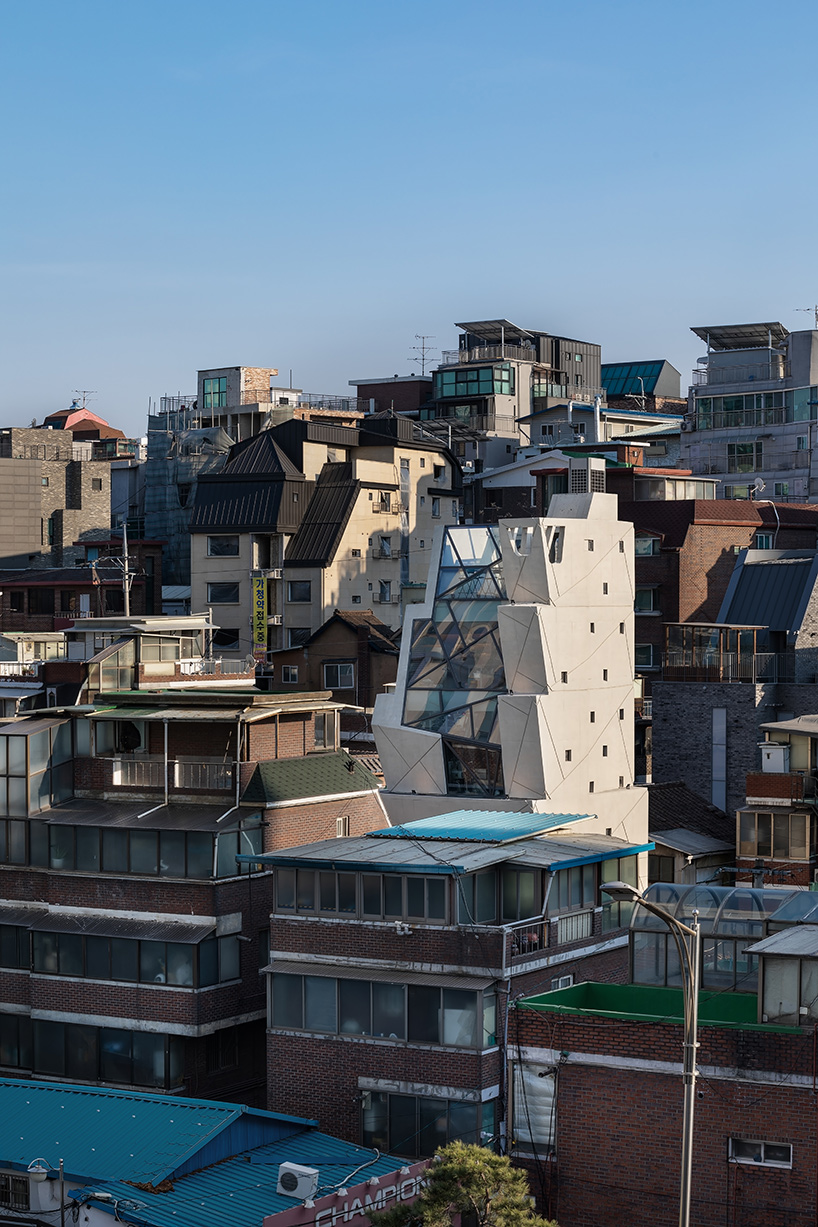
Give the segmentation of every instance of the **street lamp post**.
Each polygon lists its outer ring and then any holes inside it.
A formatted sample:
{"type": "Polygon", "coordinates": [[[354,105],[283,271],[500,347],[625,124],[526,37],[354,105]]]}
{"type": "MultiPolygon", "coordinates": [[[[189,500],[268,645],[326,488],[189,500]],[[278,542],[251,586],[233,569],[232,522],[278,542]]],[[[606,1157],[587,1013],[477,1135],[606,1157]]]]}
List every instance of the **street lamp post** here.
{"type": "MultiPolygon", "coordinates": [[[[42,1158],[35,1158],[28,1166],[27,1170],[32,1180],[37,1183],[41,1183],[46,1180],[55,1168],[42,1158]]],[[[64,1160],[60,1157],[58,1168],[60,1188],[60,1227],[65,1227],[65,1202],[64,1179],[64,1160]]]]}
{"type": "Polygon", "coordinates": [[[693,1137],[695,1096],[697,1069],[696,1063],[700,950],[700,928],[698,911],[694,912],[692,925],[685,924],[660,905],[644,897],[635,887],[621,881],[604,884],[603,891],[616,901],[637,903],[666,923],[675,941],[679,957],[684,1007],[683,1074],[684,1096],[679,1214],[679,1227],[689,1227],[692,1179],[693,1137]]]}

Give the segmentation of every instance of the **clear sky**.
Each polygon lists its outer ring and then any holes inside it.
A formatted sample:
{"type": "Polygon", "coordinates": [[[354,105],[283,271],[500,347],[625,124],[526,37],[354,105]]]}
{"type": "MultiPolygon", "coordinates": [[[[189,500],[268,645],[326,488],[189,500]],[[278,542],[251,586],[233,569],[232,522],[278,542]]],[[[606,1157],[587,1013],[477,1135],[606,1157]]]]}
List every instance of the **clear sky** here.
{"type": "Polygon", "coordinates": [[[811,316],[794,311],[818,301],[815,54],[818,8],[813,0],[792,0],[780,9],[759,0],[517,0],[517,4],[456,0],[1,0],[0,344],[3,354],[0,425],[25,424],[69,403],[73,389],[94,389],[88,405],[131,433],[143,433],[149,397],[193,389],[198,367],[270,364],[307,391],[344,392],[350,378],[410,373],[415,333],[432,334],[439,349],[456,346],[454,321],[494,317],[603,344],[603,361],[666,357],[683,372],[683,386],[701,346],[688,331],[693,324],[779,319],[789,328],[810,327],[811,316]]]}

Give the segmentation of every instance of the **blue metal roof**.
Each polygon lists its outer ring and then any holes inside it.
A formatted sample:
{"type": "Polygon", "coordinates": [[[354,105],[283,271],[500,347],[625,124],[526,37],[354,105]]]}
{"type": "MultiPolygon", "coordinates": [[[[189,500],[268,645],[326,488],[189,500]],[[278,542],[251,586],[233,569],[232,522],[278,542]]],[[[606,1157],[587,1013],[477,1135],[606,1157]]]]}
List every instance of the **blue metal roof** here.
{"type": "Polygon", "coordinates": [[[500,843],[538,835],[546,831],[591,817],[587,814],[510,813],[501,811],[462,810],[410,822],[399,826],[381,829],[368,833],[368,837],[455,840],[492,843],[500,843]]]}
{"type": "Polygon", "coordinates": [[[0,1078],[0,1166],[23,1170],[39,1155],[56,1164],[63,1158],[66,1176],[81,1180],[107,1178],[155,1184],[191,1166],[201,1166],[203,1162],[215,1162],[250,1146],[266,1143],[318,1123],[237,1105],[72,1085],[0,1078]]]}
{"type": "Polygon", "coordinates": [[[286,1161],[317,1168],[320,1174],[315,1200],[325,1197],[334,1187],[342,1187],[355,1170],[367,1163],[365,1170],[352,1177],[352,1186],[374,1176],[382,1177],[399,1169],[407,1160],[382,1154],[373,1162],[374,1150],[351,1144],[313,1130],[306,1130],[176,1179],[166,1193],[144,1192],[120,1181],[95,1182],[68,1195],[82,1202],[100,1192],[110,1194],[120,1204],[93,1202],[94,1209],[103,1209],[113,1215],[117,1209],[119,1219],[153,1227],[200,1227],[212,1218],[217,1218],[221,1227],[261,1227],[264,1217],[297,1207],[303,1199],[287,1197],[276,1192],[279,1165],[286,1161]]]}
{"type": "Polygon", "coordinates": [[[601,382],[610,397],[641,393],[643,389],[639,381],[640,376],[644,382],[644,392],[649,395],[653,394],[660,375],[665,364],[664,360],[656,361],[601,364],[601,382]]]}

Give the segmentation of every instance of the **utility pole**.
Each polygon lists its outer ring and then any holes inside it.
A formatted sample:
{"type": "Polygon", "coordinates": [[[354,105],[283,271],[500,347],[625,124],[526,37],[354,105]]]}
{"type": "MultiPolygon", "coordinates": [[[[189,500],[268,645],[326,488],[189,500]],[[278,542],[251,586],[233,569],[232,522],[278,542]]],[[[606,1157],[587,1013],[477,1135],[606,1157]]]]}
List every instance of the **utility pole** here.
{"type": "Polygon", "coordinates": [[[794,310],[802,312],[814,313],[815,327],[818,331],[818,304],[814,305],[814,306],[806,308],[798,308],[794,310]]]}
{"type": "Polygon", "coordinates": [[[122,559],[123,581],[124,608],[125,618],[130,617],[130,582],[127,533],[127,517],[123,521],[123,554],[122,559]]]}
{"type": "Polygon", "coordinates": [[[434,334],[415,334],[415,338],[421,342],[421,346],[413,346],[412,349],[420,354],[420,358],[414,358],[409,360],[410,362],[421,365],[421,374],[425,377],[425,368],[427,360],[427,356],[434,351],[434,347],[428,347],[426,343],[429,339],[434,339],[434,334]]]}

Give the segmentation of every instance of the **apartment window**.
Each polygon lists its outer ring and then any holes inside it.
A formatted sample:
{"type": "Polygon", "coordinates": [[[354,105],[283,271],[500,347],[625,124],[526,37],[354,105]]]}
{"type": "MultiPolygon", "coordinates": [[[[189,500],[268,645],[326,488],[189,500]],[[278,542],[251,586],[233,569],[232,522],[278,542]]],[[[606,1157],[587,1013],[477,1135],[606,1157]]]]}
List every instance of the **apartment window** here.
{"type": "Polygon", "coordinates": [[[634,550],[636,556],[649,556],[658,555],[660,551],[660,538],[655,536],[640,534],[635,537],[634,550]]]}
{"type": "Polygon", "coordinates": [[[796,437],[796,446],[797,450],[808,450],[808,436],[804,435],[800,435],[796,437]]]}
{"type": "Polygon", "coordinates": [[[206,1064],[208,1073],[215,1073],[221,1070],[238,1067],[239,1060],[238,1027],[228,1027],[217,1031],[206,1039],[206,1064]]]}
{"type": "Polygon", "coordinates": [[[213,646],[214,650],[225,651],[238,651],[240,647],[240,633],[239,628],[219,628],[213,635],[213,646]]]}
{"type": "Polygon", "coordinates": [[[754,537],[754,548],[761,550],[769,550],[773,548],[773,540],[774,534],[765,532],[757,532],[754,537]]]}
{"type": "Polygon", "coordinates": [[[432,508],[431,513],[433,518],[440,518],[440,497],[433,497],[431,501],[432,508]]]}
{"type": "Polygon", "coordinates": [[[604,892],[604,886],[606,882],[622,881],[635,887],[637,883],[637,857],[633,855],[616,859],[603,861],[600,868],[600,879],[602,906],[602,930],[608,931],[629,925],[634,904],[630,902],[614,902],[604,892]]]}
{"type": "Polygon", "coordinates": [[[608,678],[608,670],[603,668],[602,673],[602,680],[607,682],[608,678]]]}
{"type": "Polygon", "coordinates": [[[597,866],[592,864],[560,870],[556,873],[549,897],[549,915],[560,913],[582,910],[594,907],[597,901],[597,866]]]}
{"type": "Polygon", "coordinates": [[[353,595],[351,599],[353,605],[361,605],[361,595],[353,595]]]}
{"type": "Polygon", "coordinates": [[[589,793],[593,793],[594,791],[594,781],[590,781],[589,784],[589,793]]]}
{"type": "MultiPolygon", "coordinates": [[[[433,467],[433,475],[435,481],[442,481],[445,477],[445,466],[436,464],[433,467]]],[[[506,449],[510,451],[510,448],[506,449]]]]}
{"type": "Polygon", "coordinates": [[[379,599],[380,603],[391,603],[392,599],[392,586],[391,581],[380,580],[379,583],[379,599]]]}
{"type": "Polygon", "coordinates": [[[362,554],[361,549],[352,549],[351,554],[352,558],[361,558],[362,554]]]}
{"type": "Polygon", "coordinates": [[[287,588],[288,592],[287,598],[290,603],[307,603],[311,601],[311,581],[307,580],[294,580],[288,582],[287,588]]]}
{"type": "Polygon", "coordinates": [[[603,745],[602,748],[602,755],[603,757],[607,757],[608,753],[608,749],[607,745],[603,745]]]}
{"type": "Polygon", "coordinates": [[[391,537],[385,536],[381,536],[379,539],[379,553],[381,558],[392,558],[392,544],[391,537]]]}
{"type": "Polygon", "coordinates": [[[658,666],[658,661],[654,660],[655,646],[650,644],[635,644],[635,656],[634,660],[636,669],[652,669],[658,666]]]}
{"type": "Polygon", "coordinates": [[[421,457],[419,462],[421,470],[422,469],[426,467],[426,462],[425,458],[421,457]]]}
{"type": "Polygon", "coordinates": [[[0,1207],[16,1210],[26,1210],[30,1209],[29,1192],[29,1179],[24,1176],[14,1176],[0,1173],[0,1207]]]}
{"type": "Polygon", "coordinates": [[[203,400],[205,409],[222,408],[227,406],[227,377],[212,377],[203,379],[203,400]]]}
{"type": "Polygon", "coordinates": [[[607,582],[603,582],[602,589],[603,595],[607,595],[609,591],[609,586],[607,582]]]}
{"type": "Polygon", "coordinates": [[[165,1090],[177,1087],[184,1081],[185,1039],[146,1031],[132,1032],[116,1027],[99,1027],[81,1024],[35,1020],[13,1015],[0,1015],[0,1050],[5,1064],[48,1077],[66,1077],[84,1082],[110,1082],[165,1090]]]}
{"type": "Polygon", "coordinates": [[[354,663],[325,663],[323,667],[324,677],[324,688],[330,690],[354,688],[354,663]]]}
{"type": "Polygon", "coordinates": [[[207,583],[207,600],[208,604],[237,604],[239,601],[239,583],[207,583]]]}
{"type": "Polygon", "coordinates": [[[792,1145],[786,1143],[741,1139],[730,1137],[728,1153],[730,1161],[782,1168],[792,1168],[792,1145]]]}
{"type": "Polygon", "coordinates": [[[41,483],[43,487],[48,487],[49,485],[49,479],[48,477],[44,477],[41,479],[41,483]]]}
{"type": "Polygon", "coordinates": [[[566,763],[572,761],[572,749],[566,749],[564,753],[566,763]]]}
{"type": "Polygon", "coordinates": [[[239,555],[239,535],[207,536],[207,555],[210,557],[234,557],[239,555]]]}
{"type": "Polygon", "coordinates": [[[653,586],[637,586],[635,593],[634,609],[636,613],[641,614],[659,612],[659,604],[658,599],[659,589],[653,586]]]}
{"type": "Polygon", "coordinates": [[[591,711],[589,714],[590,718],[590,723],[595,723],[595,711],[591,711]]]}
{"type": "Polygon", "coordinates": [[[815,840],[806,813],[775,813],[771,811],[740,811],[739,816],[739,856],[791,860],[808,860],[810,856],[810,844],[815,840]]]}
{"type": "Polygon", "coordinates": [[[103,484],[102,479],[96,478],[91,479],[91,489],[94,491],[101,491],[103,488],[103,484]]]}
{"type": "Polygon", "coordinates": [[[527,919],[537,915],[541,910],[542,904],[541,878],[538,871],[506,865],[502,868],[500,876],[501,892],[501,915],[504,922],[527,919]]]}
{"type": "Polygon", "coordinates": [[[595,624],[596,623],[592,622],[589,625],[590,633],[593,634],[595,633],[595,624]]]}
{"type": "Polygon", "coordinates": [[[789,482],[774,482],[774,498],[787,500],[789,496],[789,482]]]}
{"type": "Polygon", "coordinates": [[[287,646],[291,648],[301,647],[308,641],[311,636],[310,628],[307,627],[303,628],[290,628],[287,633],[288,637],[287,646]]]}
{"type": "Polygon", "coordinates": [[[356,916],[371,919],[426,921],[434,924],[445,923],[447,919],[446,883],[441,876],[429,877],[393,874],[362,874],[283,868],[276,870],[276,910],[284,914],[299,913],[356,916]]]}
{"type": "Polygon", "coordinates": [[[561,674],[561,683],[566,684],[568,683],[568,673],[564,670],[561,674]]]}
{"type": "Polygon", "coordinates": [[[619,543],[619,552],[624,554],[625,550],[625,545],[624,540],[620,540],[619,543]]]}
{"type": "Polygon", "coordinates": [[[424,539],[420,539],[419,544],[419,548],[423,549],[424,547],[425,549],[425,541],[424,539]]]}
{"type": "Polygon", "coordinates": [[[348,838],[350,835],[350,815],[345,815],[336,817],[336,838],[348,838]]]}
{"type": "Polygon", "coordinates": [[[757,471],[763,468],[763,445],[761,441],[745,443],[727,443],[727,468],[729,473],[748,473],[757,471]]]}
{"type": "Polygon", "coordinates": [[[362,1094],[362,1141],[365,1146],[409,1158],[432,1156],[439,1147],[456,1140],[469,1144],[491,1143],[497,1132],[496,1101],[479,1104],[441,1098],[394,1094],[365,1090],[362,1094]]]}
{"type": "Polygon", "coordinates": [[[313,975],[292,975],[288,973],[273,973],[271,977],[271,1026],[331,1034],[366,1036],[463,1048],[486,1048],[495,1044],[495,996],[475,991],[426,985],[394,983],[313,975]]]}
{"type": "Polygon", "coordinates": [[[30,965],[29,930],[23,926],[0,925],[0,967],[15,969],[23,968],[28,969],[30,965]]]}
{"type": "Polygon", "coordinates": [[[587,539],[587,547],[589,552],[594,552],[594,541],[591,539],[587,539]]]}
{"type": "Polygon", "coordinates": [[[24,612],[24,592],[21,590],[15,590],[13,589],[9,591],[9,609],[13,612],[24,612]]]}
{"type": "Polygon", "coordinates": [[[315,746],[319,748],[334,748],[334,715],[331,713],[318,713],[314,719],[314,738],[315,746]]]}
{"type": "Polygon", "coordinates": [[[656,882],[673,883],[675,879],[675,858],[671,855],[664,855],[657,853],[648,853],[648,880],[649,884],[656,882]]]}
{"type": "Polygon", "coordinates": [[[281,669],[281,679],[283,684],[298,684],[298,666],[294,665],[283,665],[281,669]]]}
{"type": "Polygon", "coordinates": [[[38,614],[53,615],[54,611],[54,588],[28,588],[28,610],[29,614],[38,614]]]}
{"type": "Polygon", "coordinates": [[[625,719],[625,710],[623,709],[619,709],[619,717],[620,721],[621,721],[625,719]]]}

